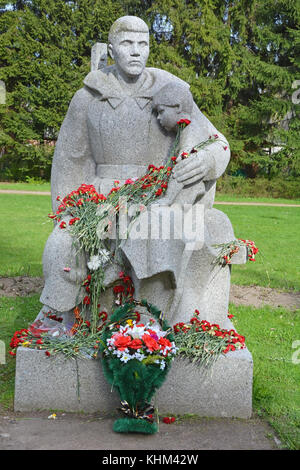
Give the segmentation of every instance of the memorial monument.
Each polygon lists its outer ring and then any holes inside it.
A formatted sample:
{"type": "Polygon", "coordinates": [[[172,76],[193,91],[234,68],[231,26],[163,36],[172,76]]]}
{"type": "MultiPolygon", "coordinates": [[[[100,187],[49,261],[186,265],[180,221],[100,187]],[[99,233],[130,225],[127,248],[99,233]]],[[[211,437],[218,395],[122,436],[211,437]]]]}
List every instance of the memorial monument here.
{"type": "MultiPolygon", "coordinates": [[[[213,207],[217,179],[224,173],[230,158],[229,144],[226,139],[201,112],[191,98],[190,107],[185,108],[172,90],[188,101],[189,85],[170,73],[160,69],[146,67],[149,51],[149,31],[147,25],[138,17],[126,16],[118,19],[112,26],[109,35],[108,51],[115,64],[108,66],[103,62],[103,47],[100,65],[94,48],[92,71],[85,77],[82,88],[74,95],[59,134],[52,165],[51,186],[53,213],[59,206],[58,196],[63,197],[84,183],[95,187],[98,192],[107,194],[117,180],[120,185],[143,175],[150,164],[163,165],[170,155],[176,132],[165,117],[169,111],[180,119],[188,118],[190,122],[180,143],[180,153],[191,150],[197,143],[216,135],[218,139],[189,157],[178,161],[172,172],[169,186],[163,197],[155,202],[151,218],[137,218],[133,229],[136,235],[138,224],[147,226],[148,237],[128,237],[121,242],[120,247],[123,263],[134,284],[136,296],[157,305],[166,315],[171,324],[189,319],[196,307],[200,312],[200,318],[219,324],[223,328],[233,328],[228,316],[230,281],[230,266],[221,267],[213,263],[218,253],[214,245],[235,240],[232,225],[226,215],[213,207]],[[165,237],[157,234],[161,229],[160,215],[170,222],[171,232],[175,230],[174,207],[179,208],[191,227],[180,237],[165,237]],[[195,230],[191,228],[196,218],[201,219],[195,230]],[[156,223],[159,227],[155,236],[150,237],[156,223]]],[[[249,417],[251,413],[252,381],[252,357],[247,349],[231,353],[219,359],[208,376],[203,376],[194,365],[179,360],[157,396],[160,411],[183,413],[195,413],[208,416],[226,416],[249,417]]],[[[87,366],[78,360],[76,372],[73,364],[58,360],[50,366],[38,351],[18,348],[17,360],[15,409],[20,410],[39,408],[92,411],[109,411],[116,406],[109,389],[102,377],[99,364],[95,361],[87,366]],[[76,391],[78,374],[81,380],[81,397],[79,401],[76,391]],[[30,369],[40,372],[27,374],[30,363],[30,369]],[[42,373],[51,367],[51,375],[42,373]]],[[[41,318],[46,310],[63,316],[65,325],[72,320],[73,310],[83,298],[84,292],[78,296],[78,288],[87,275],[88,258],[85,253],[75,256],[71,235],[56,225],[46,244],[43,259],[45,285],[41,297],[43,307],[37,318],[41,318]]],[[[117,280],[121,265],[107,265],[104,284],[107,288],[117,280]]],[[[112,299],[108,289],[98,301],[110,312],[112,299]]],[[[245,263],[247,258],[246,248],[232,258],[232,264],[245,263]]]]}

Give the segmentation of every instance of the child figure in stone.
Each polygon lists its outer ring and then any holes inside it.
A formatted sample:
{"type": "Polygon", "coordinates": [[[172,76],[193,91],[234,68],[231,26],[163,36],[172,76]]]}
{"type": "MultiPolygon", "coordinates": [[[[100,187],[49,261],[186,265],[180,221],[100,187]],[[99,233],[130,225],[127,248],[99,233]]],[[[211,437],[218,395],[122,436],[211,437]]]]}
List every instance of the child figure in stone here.
{"type": "MultiPolygon", "coordinates": [[[[161,126],[169,132],[176,132],[178,128],[178,122],[182,119],[191,120],[193,105],[193,97],[187,86],[179,82],[171,82],[164,86],[153,98],[153,108],[157,113],[157,118],[161,126]]],[[[200,181],[186,185],[180,182],[172,175],[169,181],[168,188],[164,197],[160,199],[160,204],[170,205],[174,203],[185,204],[192,204],[198,199],[205,194],[205,183],[200,181]]],[[[193,124],[191,123],[181,131],[180,138],[176,151],[177,156],[177,163],[183,159],[185,154],[189,153],[195,145],[199,144],[201,140],[194,128],[193,124]]]]}

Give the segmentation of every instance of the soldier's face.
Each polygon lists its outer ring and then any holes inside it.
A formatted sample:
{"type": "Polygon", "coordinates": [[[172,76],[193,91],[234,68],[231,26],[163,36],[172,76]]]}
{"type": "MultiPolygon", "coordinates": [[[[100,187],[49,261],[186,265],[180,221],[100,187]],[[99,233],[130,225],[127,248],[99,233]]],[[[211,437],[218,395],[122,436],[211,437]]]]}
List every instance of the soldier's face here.
{"type": "Polygon", "coordinates": [[[126,75],[130,77],[135,77],[140,75],[144,71],[149,54],[149,33],[123,32],[119,32],[113,42],[114,43],[109,45],[110,56],[115,60],[117,68],[126,75]]]}

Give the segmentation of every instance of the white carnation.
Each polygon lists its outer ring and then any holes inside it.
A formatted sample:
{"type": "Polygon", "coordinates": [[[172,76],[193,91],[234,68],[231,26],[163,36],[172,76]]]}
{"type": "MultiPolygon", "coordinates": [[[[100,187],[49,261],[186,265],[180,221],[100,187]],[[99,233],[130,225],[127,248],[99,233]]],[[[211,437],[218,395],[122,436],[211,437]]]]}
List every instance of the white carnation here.
{"type": "Polygon", "coordinates": [[[101,265],[101,261],[99,257],[95,255],[93,256],[92,256],[87,264],[89,270],[94,271],[98,269],[101,265]]]}

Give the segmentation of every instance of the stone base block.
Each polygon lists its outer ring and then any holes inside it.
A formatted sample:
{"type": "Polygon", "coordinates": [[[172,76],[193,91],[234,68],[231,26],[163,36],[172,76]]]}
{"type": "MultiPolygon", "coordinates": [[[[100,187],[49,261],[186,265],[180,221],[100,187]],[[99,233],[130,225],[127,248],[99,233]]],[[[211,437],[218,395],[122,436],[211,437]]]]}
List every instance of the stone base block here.
{"type": "MultiPolygon", "coordinates": [[[[104,379],[100,360],[84,359],[71,360],[61,356],[47,357],[44,351],[20,347],[17,351],[15,394],[15,411],[50,410],[62,410],[72,412],[98,412],[104,414],[114,412],[120,403],[118,394],[104,379]]],[[[209,371],[205,373],[196,365],[180,358],[175,359],[165,382],[156,395],[154,404],[158,407],[159,413],[170,414],[184,414],[189,413],[211,417],[229,417],[250,418],[252,411],[252,358],[248,349],[232,352],[220,357],[209,371]]]]}

